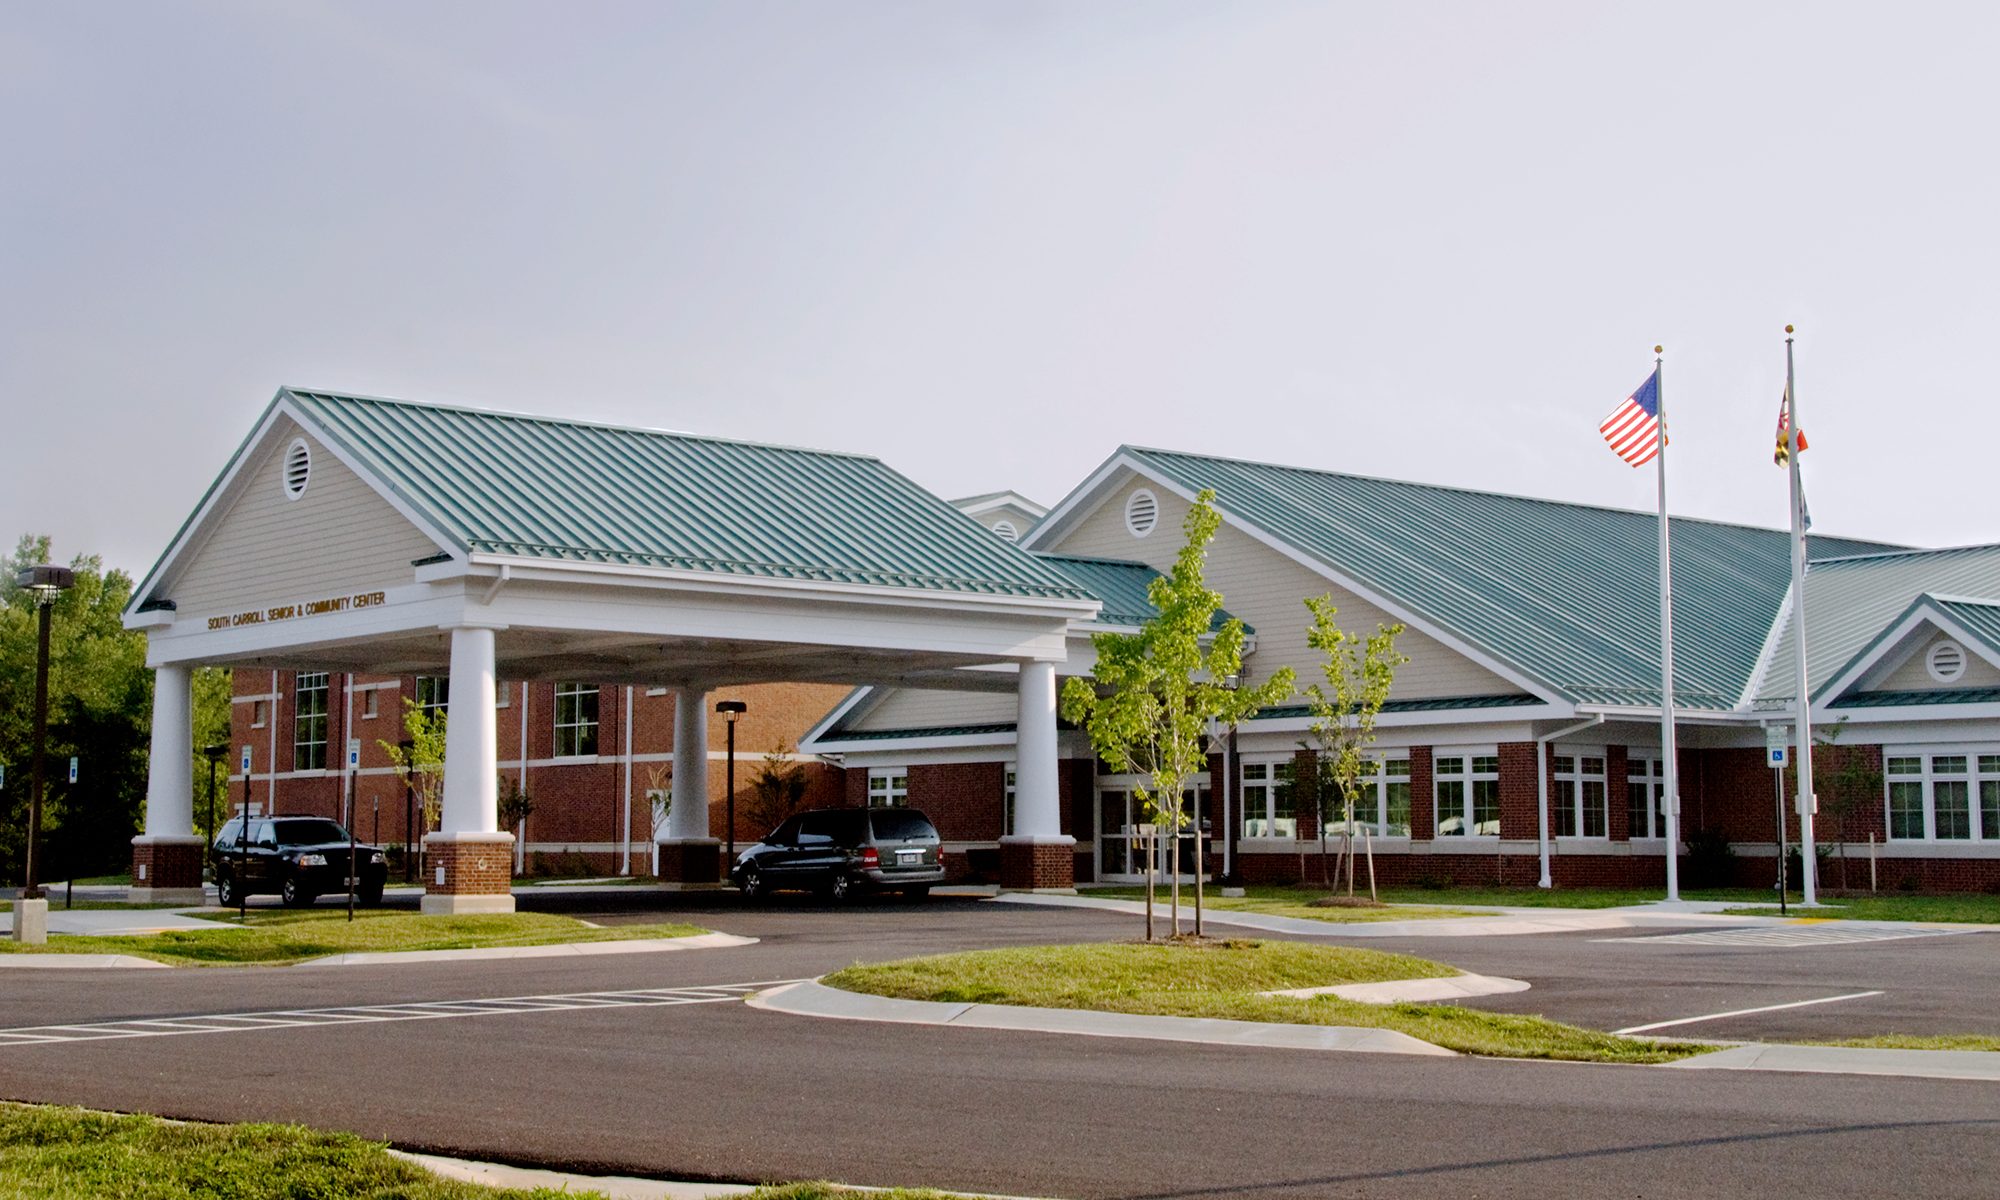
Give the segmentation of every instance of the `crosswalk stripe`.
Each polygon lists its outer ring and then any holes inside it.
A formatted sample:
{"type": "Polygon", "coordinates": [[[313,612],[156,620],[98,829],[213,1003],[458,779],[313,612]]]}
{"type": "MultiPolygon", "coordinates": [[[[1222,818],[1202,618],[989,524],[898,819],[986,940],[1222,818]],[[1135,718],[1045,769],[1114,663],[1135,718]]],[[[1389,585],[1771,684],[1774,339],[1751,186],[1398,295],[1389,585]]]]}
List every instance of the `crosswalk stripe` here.
{"type": "Polygon", "coordinates": [[[737,1001],[756,991],[801,980],[773,980],[739,984],[506,997],[178,1016],[0,1029],[0,1049],[12,1046],[128,1039],[208,1033],[235,1033],[306,1027],[328,1027],[415,1020],[430,1020],[605,1008],[656,1007],[737,1001]]]}

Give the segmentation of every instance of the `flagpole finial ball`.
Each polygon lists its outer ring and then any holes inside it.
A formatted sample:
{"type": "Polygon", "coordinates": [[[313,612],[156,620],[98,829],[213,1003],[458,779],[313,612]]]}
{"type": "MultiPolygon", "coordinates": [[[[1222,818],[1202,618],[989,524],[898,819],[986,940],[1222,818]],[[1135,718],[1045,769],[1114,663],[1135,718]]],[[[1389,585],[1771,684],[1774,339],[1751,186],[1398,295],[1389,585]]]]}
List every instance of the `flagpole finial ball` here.
{"type": "Polygon", "coordinates": [[[1655,354],[1663,353],[1663,346],[1659,345],[1655,345],[1655,354]]]}
{"type": "Polygon", "coordinates": [[[1785,327],[1785,332],[1791,335],[1794,331],[1794,326],[1788,323],[1785,327]]]}

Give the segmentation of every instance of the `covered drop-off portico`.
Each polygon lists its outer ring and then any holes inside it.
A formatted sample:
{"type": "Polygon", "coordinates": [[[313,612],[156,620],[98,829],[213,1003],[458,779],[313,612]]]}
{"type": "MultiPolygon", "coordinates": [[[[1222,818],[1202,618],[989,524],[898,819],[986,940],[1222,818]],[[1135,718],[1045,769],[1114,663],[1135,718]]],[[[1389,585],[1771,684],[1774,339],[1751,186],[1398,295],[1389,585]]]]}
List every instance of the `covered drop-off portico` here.
{"type": "Polygon", "coordinates": [[[146,632],[156,683],[145,829],[134,841],[134,899],[198,900],[205,847],[194,831],[190,673],[198,665],[449,677],[450,698],[440,828],[427,834],[426,912],[507,912],[512,836],[498,827],[496,679],[579,681],[670,688],[676,704],[673,768],[673,803],[660,844],[661,877],[679,883],[715,882],[723,870],[708,811],[708,695],[717,688],[783,681],[1014,691],[1020,708],[1016,824],[1010,861],[1029,883],[1038,859],[1070,865],[1070,840],[1059,832],[1054,679],[1072,620],[1090,620],[1100,605],[1066,578],[873,458],[476,410],[282,389],[138,590],[125,623],[146,632]]]}

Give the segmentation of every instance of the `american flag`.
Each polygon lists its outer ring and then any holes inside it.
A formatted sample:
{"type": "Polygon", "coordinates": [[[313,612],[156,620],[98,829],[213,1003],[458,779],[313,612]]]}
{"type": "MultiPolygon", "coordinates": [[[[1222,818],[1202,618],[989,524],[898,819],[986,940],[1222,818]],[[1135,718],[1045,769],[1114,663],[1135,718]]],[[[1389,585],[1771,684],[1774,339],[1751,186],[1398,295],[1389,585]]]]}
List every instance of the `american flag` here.
{"type": "Polygon", "coordinates": [[[1658,456],[1662,440],[1658,416],[1658,369],[1645,382],[1601,423],[1600,432],[1612,450],[1634,468],[1643,465],[1658,456]]]}

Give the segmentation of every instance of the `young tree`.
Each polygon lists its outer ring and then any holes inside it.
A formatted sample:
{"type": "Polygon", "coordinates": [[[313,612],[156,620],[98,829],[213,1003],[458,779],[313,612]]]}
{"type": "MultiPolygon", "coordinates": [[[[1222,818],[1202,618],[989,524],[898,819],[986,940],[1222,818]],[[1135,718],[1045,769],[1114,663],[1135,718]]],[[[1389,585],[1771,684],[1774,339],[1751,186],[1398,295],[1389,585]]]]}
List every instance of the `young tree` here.
{"type": "MultiPolygon", "coordinates": [[[[1849,818],[1866,806],[1883,802],[1883,775],[1864,747],[1839,744],[1848,719],[1844,716],[1832,725],[1815,726],[1814,776],[1819,793],[1823,835],[1829,835],[1835,846],[1840,869],[1840,886],[1843,891],[1849,887],[1845,847],[1848,837],[1846,826],[1849,818]]],[[[1789,794],[1796,794],[1796,768],[1787,769],[1789,794]]]]}
{"type": "Polygon", "coordinates": [[[516,874],[521,873],[524,866],[525,822],[536,808],[532,795],[522,788],[518,777],[510,777],[501,772],[498,781],[497,819],[502,827],[513,831],[516,837],[514,868],[516,874]]]}
{"type": "Polygon", "coordinates": [[[403,698],[406,742],[401,744],[377,739],[398,773],[417,799],[421,816],[419,836],[432,830],[438,822],[441,808],[446,737],[447,711],[442,709],[428,711],[412,698],[403,698]]]}
{"type": "Polygon", "coordinates": [[[749,816],[765,831],[773,829],[796,812],[804,801],[810,786],[810,778],[806,764],[789,759],[787,748],[779,746],[764,755],[757,772],[751,779],[747,808],[749,816]]]}
{"type": "Polygon", "coordinates": [[[1401,624],[1381,625],[1367,638],[1343,630],[1334,622],[1338,611],[1329,594],[1304,600],[1312,616],[1307,644],[1324,655],[1321,667],[1325,682],[1310,684],[1303,690],[1315,719],[1311,729],[1317,752],[1313,799],[1319,834],[1323,881],[1327,854],[1326,800],[1337,797],[1341,805],[1345,865],[1349,896],[1354,890],[1353,836],[1355,820],[1354,800],[1371,765],[1364,755],[1375,739],[1376,720],[1390,692],[1396,670],[1409,659],[1394,649],[1395,638],[1405,630],[1401,624]]]}
{"type": "MultiPolygon", "coordinates": [[[[1181,801],[1186,782],[1207,769],[1206,731],[1212,719],[1220,725],[1236,724],[1260,709],[1291,697],[1295,675],[1284,667],[1256,688],[1229,689],[1223,681],[1240,673],[1244,638],[1243,623],[1233,618],[1214,628],[1223,597],[1204,583],[1206,551],[1221,523],[1211,490],[1202,491],[1182,524],[1186,540],[1170,573],[1152,580],[1148,599],[1157,612],[1136,634],[1096,633],[1092,638],[1097,660],[1091,677],[1070,677],[1062,691],[1061,715],[1088,730],[1094,749],[1114,772],[1145,775],[1147,782],[1133,789],[1153,823],[1172,832],[1174,935],[1179,936],[1180,831],[1188,819],[1181,801]]],[[[1147,929],[1153,921],[1149,897],[1147,929]]]]}

